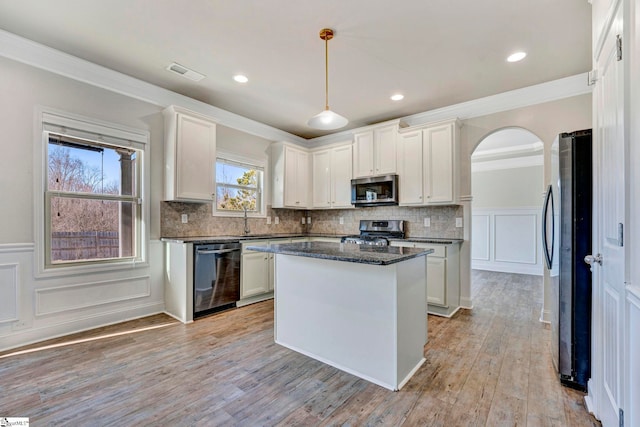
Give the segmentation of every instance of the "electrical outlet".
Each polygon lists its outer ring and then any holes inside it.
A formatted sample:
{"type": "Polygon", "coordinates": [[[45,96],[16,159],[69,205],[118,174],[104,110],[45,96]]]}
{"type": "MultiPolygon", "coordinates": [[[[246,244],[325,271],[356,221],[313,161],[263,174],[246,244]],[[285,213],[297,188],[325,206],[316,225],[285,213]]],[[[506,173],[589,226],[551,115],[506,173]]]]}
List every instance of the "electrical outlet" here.
{"type": "Polygon", "coordinates": [[[182,214],[181,217],[181,222],[184,224],[188,223],[188,215],[186,214],[182,214]]]}
{"type": "Polygon", "coordinates": [[[425,217],[424,220],[424,227],[430,227],[430,219],[429,217],[425,217]]]}
{"type": "Polygon", "coordinates": [[[266,218],[266,224],[269,225],[271,224],[271,218],[272,217],[268,216],[266,218]]]}
{"type": "Polygon", "coordinates": [[[456,222],[455,226],[458,228],[461,228],[463,225],[463,219],[459,217],[456,217],[456,222]]]}
{"type": "Polygon", "coordinates": [[[307,218],[307,224],[311,224],[311,218],[309,215],[307,218]]]}
{"type": "Polygon", "coordinates": [[[302,217],[301,220],[301,224],[304,225],[305,223],[305,217],[302,217]]]}
{"type": "Polygon", "coordinates": [[[339,223],[340,225],[344,225],[344,219],[343,217],[339,217],[339,223]]]}
{"type": "Polygon", "coordinates": [[[279,218],[277,215],[274,219],[274,224],[277,225],[279,224],[279,218]]]}

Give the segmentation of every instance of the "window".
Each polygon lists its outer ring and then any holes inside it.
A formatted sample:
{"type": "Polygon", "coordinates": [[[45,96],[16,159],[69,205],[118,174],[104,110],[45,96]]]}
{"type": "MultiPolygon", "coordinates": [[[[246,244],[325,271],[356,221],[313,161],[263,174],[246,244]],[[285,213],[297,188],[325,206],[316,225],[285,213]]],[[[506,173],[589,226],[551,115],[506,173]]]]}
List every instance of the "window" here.
{"type": "MultiPolygon", "coordinates": [[[[44,168],[42,180],[44,193],[43,224],[44,269],[84,265],[86,266],[126,261],[139,261],[143,258],[142,235],[143,214],[142,179],[144,145],[132,140],[121,138],[127,134],[120,130],[56,117],[44,113],[43,134],[43,148],[44,168]],[[76,129],[67,127],[62,123],[77,125],[76,129]],[[101,133],[90,132],[86,129],[99,129],[101,133]]],[[[134,139],[145,137],[133,134],[134,139]]]]}
{"type": "Polygon", "coordinates": [[[231,214],[236,213],[244,213],[245,208],[248,214],[258,215],[262,215],[264,211],[263,200],[263,176],[264,172],[263,167],[226,158],[218,157],[216,163],[216,201],[215,212],[231,214]]]}

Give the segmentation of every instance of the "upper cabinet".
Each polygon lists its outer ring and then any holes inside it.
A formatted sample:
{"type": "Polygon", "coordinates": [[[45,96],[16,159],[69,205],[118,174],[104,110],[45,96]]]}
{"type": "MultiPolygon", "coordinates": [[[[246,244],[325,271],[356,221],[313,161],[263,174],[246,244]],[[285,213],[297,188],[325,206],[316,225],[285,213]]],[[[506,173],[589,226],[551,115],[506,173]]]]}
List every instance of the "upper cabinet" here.
{"type": "Polygon", "coordinates": [[[328,208],[351,208],[351,187],[350,183],[352,175],[352,148],[351,143],[328,149],[312,152],[312,168],[313,196],[312,207],[317,209],[328,208]]]}
{"type": "Polygon", "coordinates": [[[216,132],[216,124],[204,117],[175,106],[171,106],[164,110],[165,132],[165,200],[170,201],[201,202],[209,202],[213,199],[215,192],[216,132]]]}
{"type": "Polygon", "coordinates": [[[457,203],[458,193],[457,173],[458,169],[457,152],[459,129],[459,120],[452,120],[418,128],[405,129],[400,132],[398,143],[399,191],[399,204],[404,205],[415,205],[448,204],[457,203]]]}
{"type": "Polygon", "coordinates": [[[310,168],[309,155],[307,151],[284,143],[276,143],[271,146],[272,166],[272,208],[296,208],[305,209],[309,207],[310,180],[309,173],[310,168]]]}
{"type": "Polygon", "coordinates": [[[396,173],[396,137],[398,130],[398,124],[393,124],[373,128],[367,131],[354,134],[353,171],[354,178],[396,173]]]}

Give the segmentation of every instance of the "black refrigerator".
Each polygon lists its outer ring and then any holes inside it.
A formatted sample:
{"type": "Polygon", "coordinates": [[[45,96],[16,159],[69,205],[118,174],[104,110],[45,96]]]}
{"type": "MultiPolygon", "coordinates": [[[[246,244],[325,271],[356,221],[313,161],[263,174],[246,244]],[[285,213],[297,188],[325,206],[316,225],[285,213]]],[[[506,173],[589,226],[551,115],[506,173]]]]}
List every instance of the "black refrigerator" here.
{"type": "Polygon", "coordinates": [[[552,297],[551,316],[551,349],[554,364],[563,385],[585,391],[590,377],[591,325],[591,303],[592,281],[590,267],[584,261],[584,257],[591,253],[592,241],[592,133],[590,129],[561,134],[554,142],[551,153],[552,181],[547,190],[542,215],[542,235],[543,249],[546,265],[550,272],[552,297]]]}

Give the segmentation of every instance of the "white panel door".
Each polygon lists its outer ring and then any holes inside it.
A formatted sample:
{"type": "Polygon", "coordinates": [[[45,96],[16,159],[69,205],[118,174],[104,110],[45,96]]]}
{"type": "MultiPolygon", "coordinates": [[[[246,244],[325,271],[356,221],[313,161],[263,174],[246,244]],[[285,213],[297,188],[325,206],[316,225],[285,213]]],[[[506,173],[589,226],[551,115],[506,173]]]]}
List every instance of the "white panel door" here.
{"type": "Polygon", "coordinates": [[[423,160],[422,156],[423,144],[422,130],[399,135],[398,143],[400,175],[399,178],[399,203],[403,204],[420,205],[424,203],[423,194],[423,160]]]}
{"type": "Polygon", "coordinates": [[[374,155],[375,167],[374,175],[392,174],[396,173],[397,166],[396,163],[396,139],[397,129],[395,125],[385,127],[374,130],[374,145],[375,153],[374,155]]]}
{"type": "Polygon", "coordinates": [[[190,200],[211,200],[214,193],[216,144],[216,124],[182,114],[178,114],[176,160],[176,198],[190,200]]]}
{"type": "Polygon", "coordinates": [[[594,291],[593,296],[592,364],[594,397],[597,413],[604,427],[619,426],[619,410],[623,405],[624,376],[623,355],[624,344],[623,339],[625,313],[624,294],[625,248],[621,234],[624,230],[625,193],[624,88],[623,62],[617,58],[617,37],[623,38],[622,7],[621,1],[611,26],[605,36],[602,50],[596,53],[597,80],[593,95],[596,116],[594,136],[594,217],[593,254],[600,253],[602,257],[602,264],[592,264],[594,291]]]}
{"type": "Polygon", "coordinates": [[[373,131],[366,132],[354,135],[354,147],[353,170],[354,177],[364,177],[374,175],[374,146],[373,131]]]}
{"type": "Polygon", "coordinates": [[[453,124],[448,124],[424,130],[424,164],[426,169],[424,190],[427,203],[442,203],[453,202],[453,137],[453,124]]]}
{"type": "Polygon", "coordinates": [[[331,196],[330,192],[331,188],[331,169],[330,171],[331,153],[329,149],[321,152],[314,152],[312,155],[312,176],[313,184],[312,188],[313,198],[312,206],[315,208],[326,208],[331,206],[331,196]]]}
{"type": "Polygon", "coordinates": [[[348,208],[352,207],[351,202],[352,157],[352,145],[346,145],[346,146],[334,148],[331,153],[331,207],[336,208],[348,208]]]}

